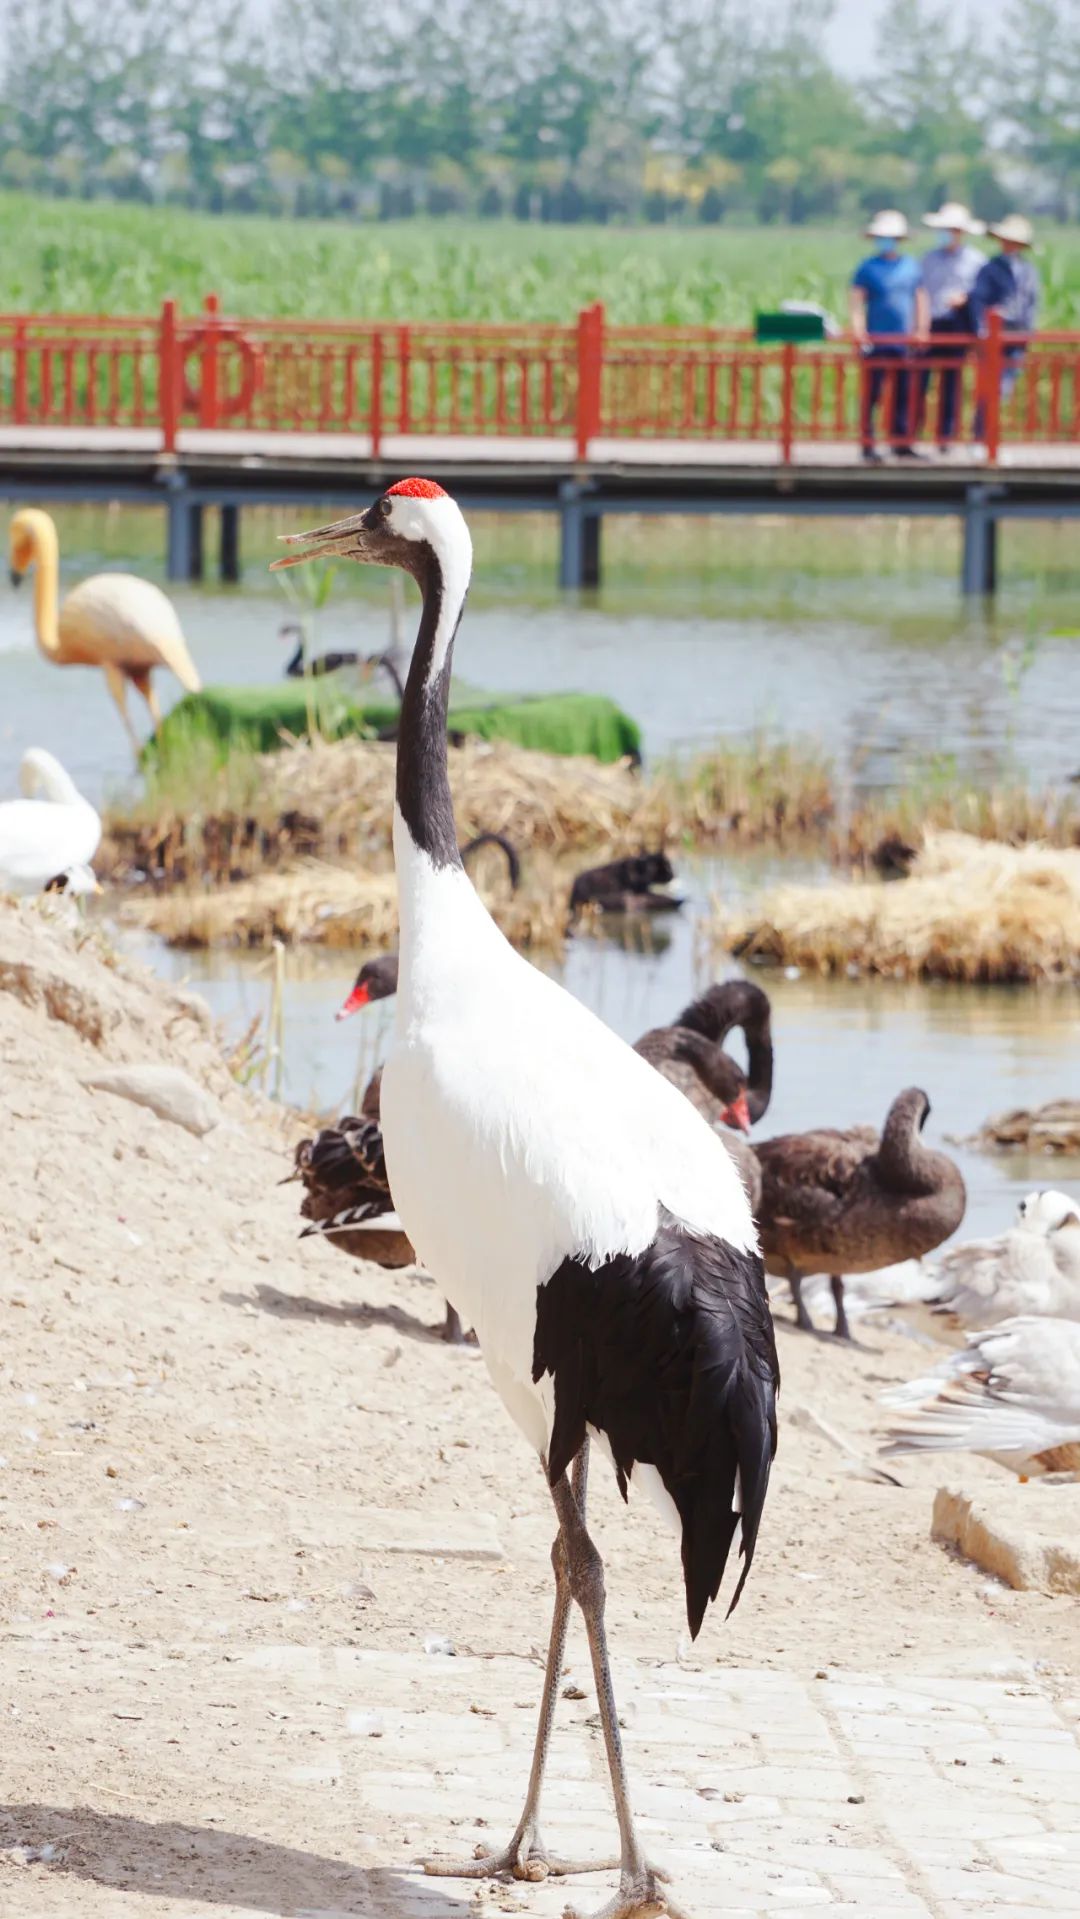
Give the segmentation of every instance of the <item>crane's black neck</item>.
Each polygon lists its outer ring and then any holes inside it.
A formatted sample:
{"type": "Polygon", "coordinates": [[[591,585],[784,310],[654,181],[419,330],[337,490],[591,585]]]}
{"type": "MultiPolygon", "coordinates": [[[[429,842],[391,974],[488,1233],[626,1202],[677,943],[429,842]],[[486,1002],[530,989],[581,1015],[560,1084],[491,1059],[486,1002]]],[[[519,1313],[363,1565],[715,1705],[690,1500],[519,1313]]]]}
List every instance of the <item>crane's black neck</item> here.
{"type": "Polygon", "coordinates": [[[454,641],[464,602],[455,606],[446,601],[442,568],[433,549],[424,543],[409,558],[409,566],[420,587],[423,603],[419,626],[401,706],[396,767],[396,800],[412,841],[439,869],[461,865],[447,766],[447,717],[454,641]]]}

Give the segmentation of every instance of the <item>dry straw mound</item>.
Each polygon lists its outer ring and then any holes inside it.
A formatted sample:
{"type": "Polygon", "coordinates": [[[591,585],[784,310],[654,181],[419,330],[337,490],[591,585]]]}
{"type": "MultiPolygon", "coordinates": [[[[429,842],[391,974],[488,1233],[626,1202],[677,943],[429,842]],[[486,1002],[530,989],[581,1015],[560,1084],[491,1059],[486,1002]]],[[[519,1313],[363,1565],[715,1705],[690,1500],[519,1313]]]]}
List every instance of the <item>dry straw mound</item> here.
{"type": "Polygon", "coordinates": [[[773,889],[754,908],[718,913],[713,925],[718,942],[745,957],[832,973],[851,968],[904,978],[925,977],[980,982],[1031,982],[1080,979],[1080,849],[1016,848],[951,832],[929,834],[909,879],[891,883],[860,881],[821,886],[791,885],[773,889]]]}
{"type": "MultiPolygon", "coordinates": [[[[389,859],[396,746],[358,740],[328,742],[315,739],[267,755],[240,756],[166,790],[152,790],[134,809],[108,815],[97,869],[102,877],[122,881],[138,870],[165,884],[236,881],[307,856],[378,866],[389,859]]],[[[469,741],[449,753],[450,778],[461,840],[483,831],[505,833],[520,850],[612,847],[615,853],[636,850],[646,832],[652,843],[665,835],[670,820],[627,764],[603,765],[587,757],[571,758],[529,751],[505,742],[469,741]]]]}
{"type": "MultiPolygon", "coordinates": [[[[179,887],[158,893],[143,889],[127,897],[121,911],[124,920],[158,934],[170,945],[190,947],[269,947],[276,939],[291,945],[310,943],[346,948],[358,953],[389,950],[397,944],[397,893],[392,870],[373,873],[310,859],[285,870],[269,870],[221,887],[179,887]]],[[[510,893],[499,853],[477,855],[470,867],[479,892],[503,930],[516,946],[556,952],[563,948],[568,916],[569,874],[548,855],[531,855],[520,891],[510,893]]]]}

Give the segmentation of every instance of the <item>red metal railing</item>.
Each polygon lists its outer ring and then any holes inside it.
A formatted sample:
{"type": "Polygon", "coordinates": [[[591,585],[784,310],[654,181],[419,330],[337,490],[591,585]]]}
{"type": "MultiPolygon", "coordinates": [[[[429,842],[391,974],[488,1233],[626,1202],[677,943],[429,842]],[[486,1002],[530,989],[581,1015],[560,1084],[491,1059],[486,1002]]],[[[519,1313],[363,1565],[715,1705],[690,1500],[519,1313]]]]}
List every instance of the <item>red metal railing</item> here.
{"type": "Polygon", "coordinates": [[[992,463],[1005,443],[1066,444],[1080,441],[1080,334],[1004,335],[995,317],[985,338],[930,343],[880,341],[863,353],[848,339],[801,345],[764,345],[745,332],[704,328],[614,328],[598,304],[581,311],[574,325],[496,326],[238,319],[223,315],[213,295],[197,317],[185,317],[167,300],[157,319],[0,315],[0,425],[146,429],[170,452],[186,431],[364,436],[376,456],[398,437],[545,439],[570,443],[582,461],[603,441],[650,440],[772,443],[786,463],[803,447],[849,448],[874,437],[900,447],[918,441],[983,442],[992,463]]]}

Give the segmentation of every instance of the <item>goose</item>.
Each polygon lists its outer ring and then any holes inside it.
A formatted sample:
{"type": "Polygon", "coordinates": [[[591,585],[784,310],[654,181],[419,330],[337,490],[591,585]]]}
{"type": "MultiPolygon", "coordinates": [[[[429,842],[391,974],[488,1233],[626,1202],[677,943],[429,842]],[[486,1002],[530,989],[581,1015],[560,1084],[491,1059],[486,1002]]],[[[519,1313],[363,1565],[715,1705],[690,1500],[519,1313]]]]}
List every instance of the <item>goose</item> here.
{"type": "MultiPolygon", "coordinates": [[[[398,953],[392,952],[367,961],[358,971],[353,987],[335,1016],[339,1021],[350,1016],[364,1006],[392,996],[398,991],[398,953]]],[[[483,845],[494,845],[502,851],[507,861],[507,873],[511,891],[517,891],[521,876],[520,859],[516,849],[506,836],[492,832],[483,832],[460,848],[462,861],[483,845]]]]}
{"type": "Polygon", "coordinates": [[[634,1048],[684,1093],[719,1133],[740,1174],[753,1212],[757,1214],[761,1196],[761,1174],[756,1154],[743,1136],[766,1111],[771,1097],[773,1062],[770,1001],[762,989],[750,981],[732,980],[715,984],[687,1007],[669,1027],[652,1029],[637,1041],[634,1048]],[[747,1042],[748,1066],[746,1073],[723,1046],[724,1037],[737,1026],[742,1028],[747,1042]]]}
{"type": "Polygon", "coordinates": [[[506,1848],[466,1862],[431,1858],[429,1872],[481,1879],[506,1870],[531,1879],[568,1866],[547,1853],[539,1832],[539,1801],[572,1600],[585,1617],[619,1833],[619,1888],[603,1919],[630,1919],[674,1908],[643,1851],[630,1804],[608,1655],[602,1562],[586,1525],[589,1436],[609,1454],[624,1498],[631,1484],[650,1494],[680,1534],[688,1629],[696,1637],[738,1536],[742,1561],[731,1604],[738,1600],[751,1567],[775,1446],[778,1367],[762,1263],[746,1198],[720,1140],[676,1089],[579,1002],[513,950],[478,899],[461,862],[447,772],[446,722],[453,647],[471,575],[471,539],[458,505],[434,482],[410,478],[393,486],[363,513],[289,540],[295,548],[278,566],[330,553],[407,570],[421,587],[422,609],[400,720],[393,829],[401,935],[394,1041],[383,1072],[382,1117],[387,1171],[399,1214],[420,1258],[476,1333],[494,1388],[543,1467],[560,1529],[552,1556],[555,1604],[534,1756],[523,1812],[506,1848]]]}
{"type": "Polygon", "coordinates": [[[948,1355],[928,1375],[881,1396],[897,1413],[881,1452],[888,1456],[927,1451],[966,1450],[981,1453],[1012,1469],[1023,1479],[1051,1473],[1080,1473],[1080,1326],[1075,1319],[1022,1315],[971,1332],[961,1350],[948,1355]]]}
{"type": "Polygon", "coordinates": [[[964,1179],[951,1159],[922,1145],[920,1135],[931,1106],[923,1090],[911,1087],[894,1098],[880,1136],[871,1128],[827,1129],[781,1136],[760,1143],[755,1149],[763,1173],[759,1225],[766,1264],[790,1280],[799,1327],[813,1330],[801,1293],[802,1279],[809,1272],[828,1271],[836,1310],[835,1335],[848,1340],[851,1336],[844,1304],[843,1272],[873,1271],[927,1253],[957,1230],[966,1208],[964,1179]]]}
{"type": "Polygon", "coordinates": [[[587,906],[594,906],[602,913],[668,912],[678,910],[683,904],[682,899],[669,894],[654,892],[653,888],[671,883],[675,876],[671,862],[663,852],[624,857],[579,873],[572,883],[569,906],[571,917],[587,906]]]}
{"type": "Polygon", "coordinates": [[[83,797],[60,762],[44,748],[31,747],[22,755],[18,778],[24,797],[0,803],[0,891],[23,896],[49,889],[83,892],[97,889],[89,866],[101,838],[101,821],[96,811],[83,797]]]}
{"type": "Polygon", "coordinates": [[[127,687],[131,683],[146,702],[156,733],[162,716],[150,673],[159,666],[170,670],[187,692],[199,693],[202,682],[192,661],[175,608],[155,584],[130,574],[108,573],[94,575],[77,585],[58,608],[59,549],[56,525],[49,514],[34,507],[17,512],[10,525],[10,563],[12,584],[17,584],[31,567],[35,568],[34,616],[37,642],[46,657],[59,665],[83,664],[101,667],[137,757],[141,749],[127,711],[127,687]]]}

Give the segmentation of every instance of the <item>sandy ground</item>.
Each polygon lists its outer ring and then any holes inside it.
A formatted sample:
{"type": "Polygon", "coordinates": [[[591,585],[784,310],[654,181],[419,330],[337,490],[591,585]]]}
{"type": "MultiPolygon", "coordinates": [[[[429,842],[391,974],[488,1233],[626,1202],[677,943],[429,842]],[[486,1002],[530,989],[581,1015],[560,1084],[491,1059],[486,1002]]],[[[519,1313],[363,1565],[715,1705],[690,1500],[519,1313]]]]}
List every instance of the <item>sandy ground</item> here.
{"type": "MultiPolygon", "coordinates": [[[[422,1276],[370,1270],[297,1233],[298,1187],[280,1184],[296,1124],[233,1085],[204,1008],[32,908],[0,907],[0,1047],[5,1185],[0,1272],[0,1752],[0,1912],[135,1919],[201,1912],[234,1898],[242,1911],[367,1911],[346,1865],[357,1843],[355,1811],[340,1792],[305,1796],[302,1835],[291,1828],[291,1791],[271,1791],[275,1754],[305,1742],[318,1778],[319,1722],[300,1729],[252,1677],[265,1658],[322,1657],[319,1704],[331,1723],[363,1705],[363,1684],[333,1665],[348,1654],[418,1654],[432,1638],[450,1638],[460,1655],[519,1662],[522,1710],[535,1699],[549,1610],[550,1504],[536,1463],[508,1423],[476,1354],[440,1343],[441,1299],[422,1276]],[[220,1104],[221,1124],[200,1139],[126,1100],[84,1087],[83,1077],[117,1061],[182,1064],[220,1104]],[[214,1827],[263,1836],[240,1898],[235,1852],[215,1866],[214,1827]],[[299,1841],[326,1869],[304,1891],[288,1875],[299,1841]],[[62,1866],[28,1866],[17,1847],[61,1843],[62,1866]],[[190,1900],[175,1860],[198,1854],[206,1889],[190,1900]],[[418,1529],[416,1551],[384,1548],[405,1521],[418,1529]]],[[[1037,1661],[1042,1685],[1066,1698],[1080,1669],[1080,1606],[1000,1587],[929,1540],[931,1494],[945,1478],[993,1486],[998,1470],[983,1462],[903,1464],[901,1488],[861,1479],[804,1416],[810,1408],[870,1457],[877,1392],[920,1368],[921,1350],[895,1332],[863,1329],[855,1349],[798,1334],[780,1320],[783,1414],[780,1453],[752,1580],[732,1621],[715,1611],[692,1655],[691,1668],[779,1670],[807,1679],[840,1667],[876,1674],[1002,1672],[1037,1661]]],[[[625,1512],[601,1463],[594,1470],[595,1533],[607,1560],[613,1642],[642,1661],[675,1659],[683,1628],[676,1551],[644,1505],[625,1512]]]]}

